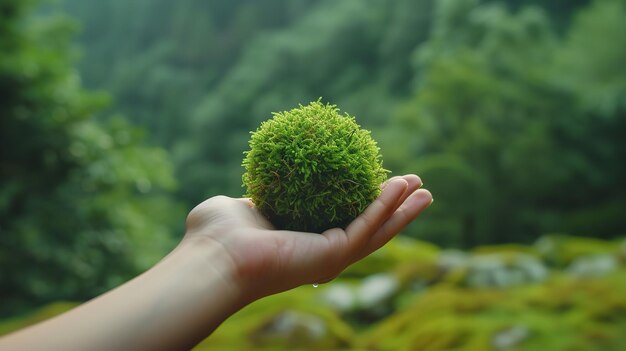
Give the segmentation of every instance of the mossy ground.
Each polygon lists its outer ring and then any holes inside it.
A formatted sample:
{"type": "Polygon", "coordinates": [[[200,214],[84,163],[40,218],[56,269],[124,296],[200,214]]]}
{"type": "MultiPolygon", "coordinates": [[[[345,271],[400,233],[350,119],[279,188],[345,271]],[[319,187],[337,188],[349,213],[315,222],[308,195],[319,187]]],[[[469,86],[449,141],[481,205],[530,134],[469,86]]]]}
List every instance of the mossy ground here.
{"type": "MultiPolygon", "coordinates": [[[[493,344],[495,337],[517,328],[525,331],[525,336],[516,344],[506,350],[550,350],[555,351],[578,350],[622,350],[626,342],[626,271],[623,248],[616,242],[597,242],[590,254],[597,255],[599,246],[604,248],[605,254],[616,255],[619,265],[609,273],[594,278],[581,278],[573,276],[556,265],[548,265],[551,274],[545,281],[505,288],[471,288],[464,285],[461,279],[448,279],[456,273],[438,271],[438,259],[444,252],[429,244],[402,238],[393,241],[383,249],[359,263],[333,282],[316,288],[305,286],[255,302],[230,318],[211,336],[197,346],[196,350],[466,350],[496,350],[493,344]],[[366,322],[354,319],[364,314],[351,311],[339,311],[322,302],[321,296],[335,285],[358,286],[365,277],[382,272],[391,273],[401,281],[401,287],[390,302],[389,314],[366,322]],[[289,327],[285,320],[303,320],[289,327]],[[417,289],[415,282],[423,282],[417,289]],[[287,314],[292,317],[280,319],[287,314]],[[306,327],[311,323],[315,328],[306,327]]],[[[6,333],[67,310],[75,304],[60,303],[50,305],[24,317],[14,318],[0,323],[0,333],[6,333]]],[[[493,246],[477,252],[501,253],[502,257],[536,251],[533,247],[521,247],[493,246]]],[[[586,241],[563,236],[559,238],[564,246],[580,248],[586,241]]],[[[536,256],[544,262],[555,259],[553,251],[549,256],[536,256]]],[[[567,250],[561,253],[571,260],[572,252],[567,250]]],[[[575,249],[582,258],[590,253],[575,249]]]]}

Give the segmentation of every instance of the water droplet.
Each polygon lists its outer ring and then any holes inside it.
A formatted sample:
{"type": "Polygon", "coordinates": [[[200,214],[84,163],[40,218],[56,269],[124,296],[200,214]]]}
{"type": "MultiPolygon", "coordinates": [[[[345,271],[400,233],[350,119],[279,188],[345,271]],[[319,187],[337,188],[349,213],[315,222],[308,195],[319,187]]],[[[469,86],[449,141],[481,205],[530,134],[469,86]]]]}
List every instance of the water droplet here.
{"type": "Polygon", "coordinates": [[[316,288],[320,285],[318,283],[314,283],[313,286],[315,288],[316,288]]]}

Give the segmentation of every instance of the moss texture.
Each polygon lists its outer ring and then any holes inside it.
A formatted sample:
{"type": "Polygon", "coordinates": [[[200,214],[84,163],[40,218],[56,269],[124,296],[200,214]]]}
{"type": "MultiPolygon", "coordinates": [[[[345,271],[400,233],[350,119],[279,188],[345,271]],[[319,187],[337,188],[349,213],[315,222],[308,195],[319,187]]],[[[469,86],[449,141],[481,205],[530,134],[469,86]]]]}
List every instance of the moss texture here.
{"type": "MultiPolygon", "coordinates": [[[[622,260],[613,271],[597,277],[577,278],[558,266],[547,266],[549,256],[541,259],[550,270],[550,277],[544,281],[506,287],[473,288],[454,283],[447,276],[455,274],[455,270],[463,271],[463,267],[441,271],[434,280],[428,267],[437,267],[446,251],[427,243],[400,237],[392,241],[332,282],[316,288],[304,286],[286,293],[270,296],[247,306],[226,321],[194,350],[263,350],[270,351],[293,350],[419,350],[446,351],[507,350],[530,351],[542,350],[559,351],[623,351],[626,344],[626,260],[622,260]],[[362,277],[382,272],[392,274],[401,279],[401,283],[391,302],[391,314],[375,319],[359,320],[355,318],[366,315],[361,309],[357,315],[353,310],[334,309],[324,298],[330,290],[342,284],[356,290],[362,287],[362,277]],[[508,346],[494,347],[494,339],[516,329],[525,330],[525,335],[508,346]],[[412,271],[407,273],[406,267],[424,267],[412,271]]],[[[24,316],[0,321],[0,335],[27,326],[65,311],[76,304],[56,303],[24,316]]],[[[625,257],[626,247],[623,240],[618,242],[596,241],[607,248],[606,254],[625,257]],[[621,247],[622,252],[616,253],[614,249],[621,247]]],[[[559,236],[562,245],[578,247],[588,242],[586,238],[559,236]]],[[[488,248],[491,253],[502,257],[511,254],[509,248],[492,246],[488,248]]],[[[588,253],[581,253],[575,259],[586,257],[588,253]]],[[[380,306],[373,306],[370,311],[376,310],[380,306]]],[[[468,253],[470,259],[477,254],[468,253]]]]}
{"type": "Polygon", "coordinates": [[[355,118],[347,114],[341,115],[336,105],[324,104],[318,101],[287,111],[273,114],[273,118],[264,122],[251,136],[249,151],[245,152],[243,182],[247,190],[247,196],[253,200],[259,210],[278,228],[319,233],[332,227],[344,227],[364,210],[380,193],[380,184],[386,179],[387,171],[383,167],[379,149],[367,130],[363,129],[356,123],[355,118]]]}

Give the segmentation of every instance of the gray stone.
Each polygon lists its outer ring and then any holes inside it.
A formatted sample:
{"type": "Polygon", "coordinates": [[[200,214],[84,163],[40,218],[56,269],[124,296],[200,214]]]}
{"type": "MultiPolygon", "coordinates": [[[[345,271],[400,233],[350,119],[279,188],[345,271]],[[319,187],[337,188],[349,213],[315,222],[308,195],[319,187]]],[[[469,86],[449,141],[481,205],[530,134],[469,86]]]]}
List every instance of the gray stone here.
{"type": "Polygon", "coordinates": [[[506,279],[504,269],[504,264],[500,258],[495,255],[479,255],[471,258],[471,259],[468,263],[468,270],[466,278],[466,283],[471,287],[477,287],[475,288],[494,286],[500,286],[504,284],[506,279]]]}
{"type": "Polygon", "coordinates": [[[334,283],[323,291],[321,298],[324,302],[332,307],[332,308],[341,312],[345,312],[350,310],[354,308],[356,304],[356,296],[355,292],[353,288],[346,284],[334,283]]]}
{"type": "Polygon", "coordinates": [[[446,272],[454,270],[466,266],[469,260],[470,256],[466,253],[459,250],[452,250],[446,250],[441,252],[439,256],[437,261],[437,265],[442,271],[446,272]]]}
{"type": "Polygon", "coordinates": [[[549,276],[549,271],[545,264],[541,261],[535,257],[528,255],[522,255],[515,260],[515,266],[519,268],[525,275],[528,282],[538,283],[546,280],[549,276]]]}
{"type": "Polygon", "coordinates": [[[309,341],[322,339],[327,333],[327,328],[325,323],[321,318],[316,316],[293,311],[286,311],[277,315],[273,318],[259,330],[255,332],[254,338],[261,341],[263,338],[270,337],[286,340],[299,339],[304,338],[309,341]]]}
{"type": "Polygon", "coordinates": [[[397,293],[400,287],[398,279],[393,275],[385,273],[381,273],[370,276],[364,279],[361,285],[357,288],[356,293],[357,301],[360,307],[365,309],[374,307],[387,301],[397,293]]]}
{"type": "Polygon", "coordinates": [[[501,255],[497,254],[479,255],[472,257],[467,264],[467,273],[465,279],[466,284],[471,287],[499,287],[503,288],[544,281],[549,275],[549,271],[541,261],[531,255],[519,253],[512,259],[506,259],[501,255]]]}
{"type": "Polygon", "coordinates": [[[497,350],[503,350],[512,348],[518,346],[522,342],[527,339],[530,335],[530,330],[526,326],[522,325],[515,325],[513,326],[499,331],[492,336],[491,343],[493,348],[497,350]]]}
{"type": "Polygon", "coordinates": [[[599,254],[597,255],[592,255],[580,257],[574,260],[568,267],[566,271],[570,274],[577,277],[586,278],[601,277],[617,269],[618,265],[618,261],[613,255],[607,254],[599,254]]]}

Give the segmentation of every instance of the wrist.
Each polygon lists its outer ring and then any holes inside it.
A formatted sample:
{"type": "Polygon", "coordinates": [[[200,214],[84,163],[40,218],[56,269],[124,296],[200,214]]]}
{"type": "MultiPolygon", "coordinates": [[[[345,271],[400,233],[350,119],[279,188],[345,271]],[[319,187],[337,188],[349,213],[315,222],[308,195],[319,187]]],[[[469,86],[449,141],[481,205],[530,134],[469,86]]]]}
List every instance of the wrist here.
{"type": "Polygon", "coordinates": [[[203,236],[195,236],[191,237],[186,237],[165,260],[174,264],[178,260],[180,265],[184,265],[184,274],[187,280],[201,286],[209,292],[214,292],[217,287],[228,294],[228,300],[240,304],[244,305],[252,301],[247,301],[244,287],[237,274],[238,271],[234,261],[222,244],[209,237],[203,236]]]}
{"type": "Polygon", "coordinates": [[[162,320],[163,326],[157,327],[153,330],[178,330],[180,334],[172,337],[184,339],[185,347],[190,348],[207,336],[227,318],[250,302],[243,290],[236,281],[232,261],[220,245],[201,238],[185,238],[169,255],[145,274],[144,282],[140,284],[146,298],[142,303],[149,306],[144,309],[154,311],[150,319],[162,320]]]}

